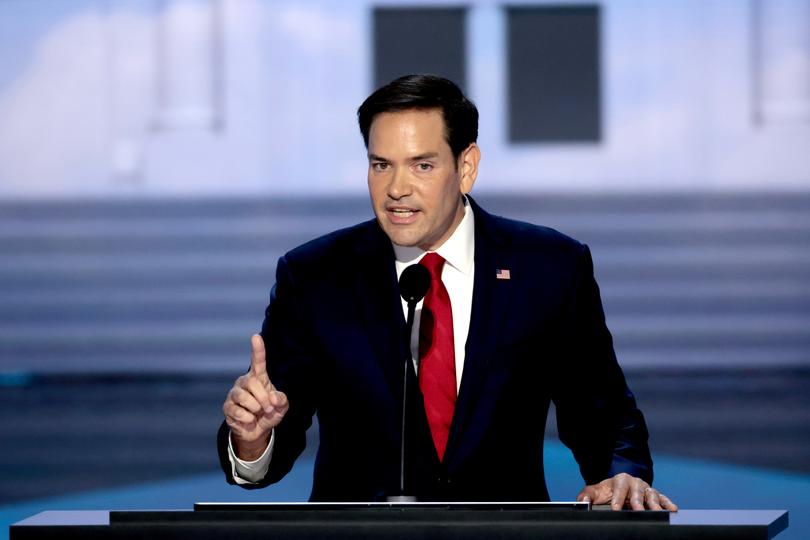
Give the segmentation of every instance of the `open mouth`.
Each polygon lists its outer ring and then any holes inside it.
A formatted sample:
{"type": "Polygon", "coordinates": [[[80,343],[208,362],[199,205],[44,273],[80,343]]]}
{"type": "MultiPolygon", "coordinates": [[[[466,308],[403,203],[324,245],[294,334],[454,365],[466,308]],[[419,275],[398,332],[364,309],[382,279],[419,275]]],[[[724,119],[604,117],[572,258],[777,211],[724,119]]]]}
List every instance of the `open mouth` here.
{"type": "Polygon", "coordinates": [[[415,217],[419,212],[419,210],[405,207],[389,207],[385,209],[391,222],[397,224],[408,224],[415,219],[415,217]]]}

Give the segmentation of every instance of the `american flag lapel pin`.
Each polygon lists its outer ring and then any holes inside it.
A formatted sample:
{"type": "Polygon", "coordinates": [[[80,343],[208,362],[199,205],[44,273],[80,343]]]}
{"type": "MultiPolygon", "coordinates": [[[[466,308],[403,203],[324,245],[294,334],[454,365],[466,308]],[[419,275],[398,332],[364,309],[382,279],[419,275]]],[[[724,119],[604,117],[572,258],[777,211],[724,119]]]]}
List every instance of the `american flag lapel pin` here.
{"type": "Polygon", "coordinates": [[[511,278],[510,270],[508,269],[496,269],[496,279],[503,280],[510,280],[511,278]]]}

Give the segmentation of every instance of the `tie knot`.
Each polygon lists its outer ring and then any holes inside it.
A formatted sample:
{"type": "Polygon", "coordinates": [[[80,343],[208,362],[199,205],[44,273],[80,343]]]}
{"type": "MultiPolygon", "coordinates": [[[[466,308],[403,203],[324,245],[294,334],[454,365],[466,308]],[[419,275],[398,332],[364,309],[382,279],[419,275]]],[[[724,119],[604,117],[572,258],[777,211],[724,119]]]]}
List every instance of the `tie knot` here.
{"type": "Polygon", "coordinates": [[[441,256],[434,252],[426,254],[420,261],[420,264],[426,268],[430,273],[433,280],[441,280],[441,274],[445,260],[441,256]]]}

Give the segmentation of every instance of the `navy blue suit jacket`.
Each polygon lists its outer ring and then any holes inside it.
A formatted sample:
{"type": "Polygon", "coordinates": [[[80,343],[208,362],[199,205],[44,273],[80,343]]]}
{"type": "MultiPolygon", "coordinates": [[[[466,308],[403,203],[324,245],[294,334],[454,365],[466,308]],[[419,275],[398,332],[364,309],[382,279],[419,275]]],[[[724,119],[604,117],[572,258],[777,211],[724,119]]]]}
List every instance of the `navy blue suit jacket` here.
{"type": "MultiPolygon", "coordinates": [[[[551,229],[489,215],[470,199],[475,213],[475,273],[472,310],[464,369],[444,462],[440,462],[432,444],[416,377],[410,368],[406,445],[406,491],[424,500],[549,500],[543,472],[543,437],[550,401],[555,402],[560,440],[572,450],[586,483],[595,483],[622,471],[652,482],[652,466],[645,423],[615,358],[587,246],[551,229]],[[496,269],[509,269],[510,279],[496,279],[496,269]]],[[[262,330],[271,381],[289,397],[290,409],[277,430],[270,471],[259,487],[282,479],[305,447],[305,432],[317,413],[320,439],[311,494],[312,501],[370,501],[383,494],[397,493],[399,479],[402,379],[406,355],[405,322],[399,296],[392,244],[377,223],[373,220],[330,234],[298,247],[281,258],[262,330]]],[[[219,456],[228,481],[232,482],[227,454],[227,426],[223,422],[219,434],[219,456]]]]}

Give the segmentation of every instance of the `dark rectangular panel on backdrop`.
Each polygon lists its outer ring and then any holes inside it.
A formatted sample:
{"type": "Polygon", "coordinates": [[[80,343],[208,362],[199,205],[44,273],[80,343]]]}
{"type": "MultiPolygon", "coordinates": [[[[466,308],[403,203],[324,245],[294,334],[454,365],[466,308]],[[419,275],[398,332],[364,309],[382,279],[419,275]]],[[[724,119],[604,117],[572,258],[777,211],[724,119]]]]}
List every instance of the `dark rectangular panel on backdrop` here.
{"type": "Polygon", "coordinates": [[[373,14],[374,60],[374,78],[375,88],[387,83],[400,76],[412,73],[431,73],[448,78],[463,88],[466,82],[465,59],[465,24],[466,8],[375,8],[373,14]]]}
{"type": "Polygon", "coordinates": [[[507,7],[508,33],[509,138],[511,142],[598,142],[601,138],[600,31],[600,8],[595,5],[567,5],[557,6],[507,7]]]}

